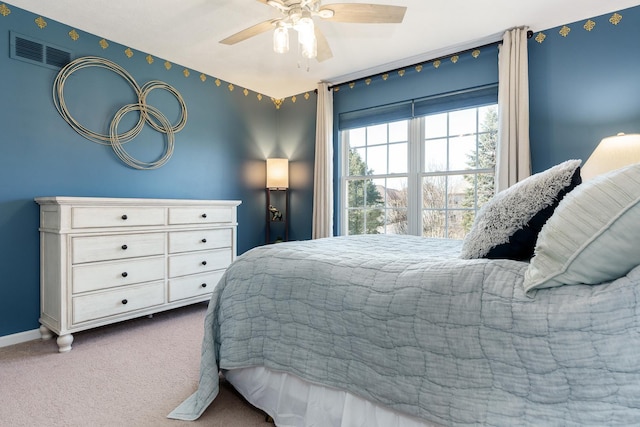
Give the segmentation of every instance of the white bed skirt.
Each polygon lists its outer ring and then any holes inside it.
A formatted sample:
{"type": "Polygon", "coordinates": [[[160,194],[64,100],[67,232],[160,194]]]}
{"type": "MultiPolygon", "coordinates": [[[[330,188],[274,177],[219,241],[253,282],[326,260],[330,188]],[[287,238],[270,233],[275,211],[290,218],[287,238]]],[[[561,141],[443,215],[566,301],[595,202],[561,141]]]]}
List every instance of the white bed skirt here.
{"type": "Polygon", "coordinates": [[[224,376],[248,402],[272,416],[277,427],[436,427],[434,425],[400,413],[344,391],[309,383],[291,374],[273,371],[263,367],[248,368],[225,371],[224,376]]]}

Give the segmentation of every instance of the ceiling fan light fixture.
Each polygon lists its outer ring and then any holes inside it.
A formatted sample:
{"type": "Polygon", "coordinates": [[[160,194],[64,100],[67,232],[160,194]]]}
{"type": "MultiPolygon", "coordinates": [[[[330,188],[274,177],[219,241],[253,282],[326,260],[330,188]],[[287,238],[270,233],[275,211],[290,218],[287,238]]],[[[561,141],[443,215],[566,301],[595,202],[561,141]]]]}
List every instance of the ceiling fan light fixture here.
{"type": "Polygon", "coordinates": [[[298,33],[298,39],[300,44],[310,43],[313,38],[315,38],[315,29],[313,19],[309,16],[304,16],[294,23],[294,28],[298,33]]]}
{"type": "Polygon", "coordinates": [[[287,53],[289,50],[289,36],[288,29],[283,26],[277,26],[274,32],[273,37],[273,48],[276,53],[287,53]]]}
{"type": "Polygon", "coordinates": [[[316,35],[312,35],[311,39],[307,40],[306,39],[304,43],[300,43],[301,50],[301,54],[304,58],[309,59],[314,59],[317,55],[317,40],[315,36],[316,35]]]}
{"type": "Polygon", "coordinates": [[[333,10],[329,9],[322,9],[318,11],[317,14],[320,18],[327,19],[331,18],[333,17],[335,13],[333,10]]]}

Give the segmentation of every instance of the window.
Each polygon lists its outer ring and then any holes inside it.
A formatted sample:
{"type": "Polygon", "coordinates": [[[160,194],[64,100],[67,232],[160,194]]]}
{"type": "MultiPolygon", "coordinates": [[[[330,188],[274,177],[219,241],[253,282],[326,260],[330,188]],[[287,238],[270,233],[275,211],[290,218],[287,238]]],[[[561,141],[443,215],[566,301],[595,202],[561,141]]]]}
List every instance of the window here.
{"type": "Polygon", "coordinates": [[[343,162],[342,181],[342,234],[410,234],[432,237],[462,239],[470,229],[477,211],[494,193],[495,146],[497,137],[497,106],[493,104],[487,106],[468,108],[428,115],[421,117],[366,126],[341,131],[342,158],[348,160],[343,162]]]}

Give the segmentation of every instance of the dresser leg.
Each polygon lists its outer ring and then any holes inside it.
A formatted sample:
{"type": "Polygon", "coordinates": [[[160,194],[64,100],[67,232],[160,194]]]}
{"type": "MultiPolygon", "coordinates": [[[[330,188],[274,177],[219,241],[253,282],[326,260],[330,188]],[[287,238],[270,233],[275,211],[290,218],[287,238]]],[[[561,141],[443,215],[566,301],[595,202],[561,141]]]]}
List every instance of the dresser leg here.
{"type": "Polygon", "coordinates": [[[39,329],[39,331],[41,335],[41,339],[44,340],[48,340],[52,338],[52,333],[46,326],[42,325],[41,325],[39,329]]]}
{"type": "Polygon", "coordinates": [[[57,338],[57,343],[59,347],[59,352],[62,353],[67,352],[71,350],[71,345],[73,341],[73,337],[72,334],[65,334],[67,335],[62,335],[57,338]]]}

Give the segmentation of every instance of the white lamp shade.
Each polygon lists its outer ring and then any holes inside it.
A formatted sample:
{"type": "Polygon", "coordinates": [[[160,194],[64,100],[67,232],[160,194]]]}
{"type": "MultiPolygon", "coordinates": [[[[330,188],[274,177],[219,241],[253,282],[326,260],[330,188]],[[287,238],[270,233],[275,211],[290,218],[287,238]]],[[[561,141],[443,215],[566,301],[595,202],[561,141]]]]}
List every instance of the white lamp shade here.
{"type": "Polygon", "coordinates": [[[587,180],[604,173],[621,168],[625,166],[640,162],[640,134],[628,134],[620,133],[617,135],[604,138],[581,168],[581,176],[583,180],[587,180]]]}
{"type": "Polygon", "coordinates": [[[266,160],[266,187],[272,189],[285,189],[289,187],[288,168],[288,159],[284,158],[271,158],[266,160]]]}

